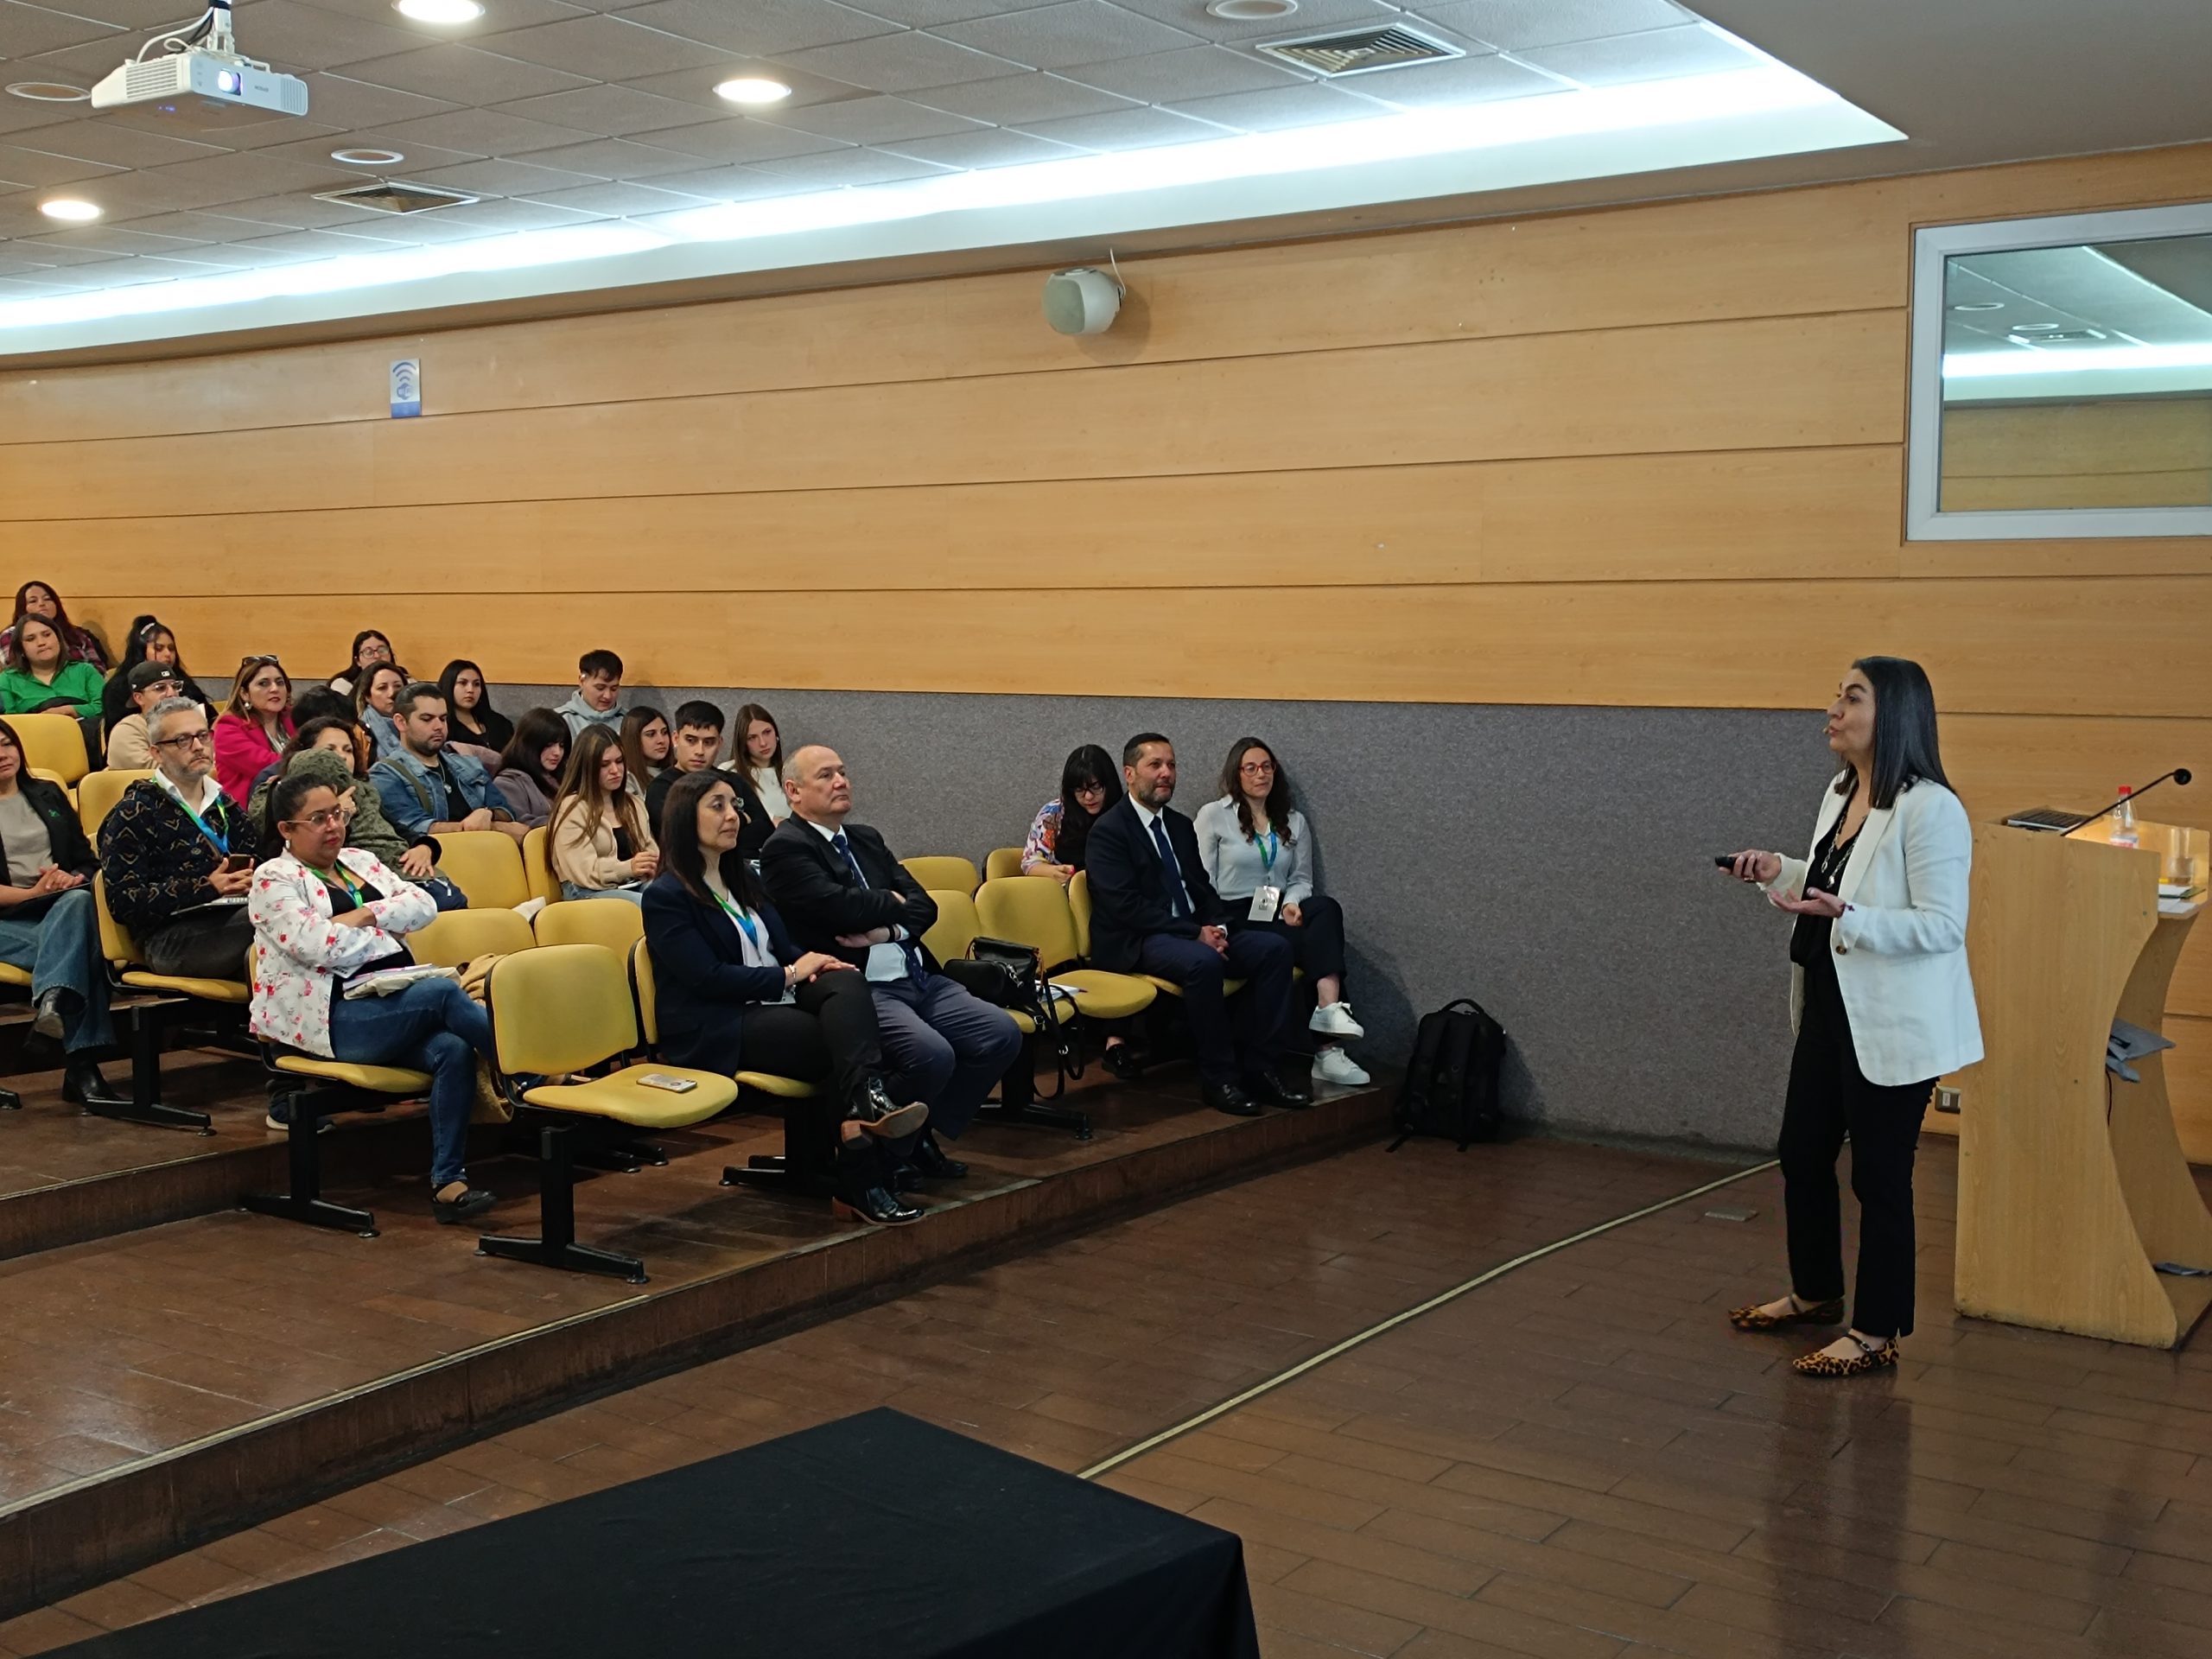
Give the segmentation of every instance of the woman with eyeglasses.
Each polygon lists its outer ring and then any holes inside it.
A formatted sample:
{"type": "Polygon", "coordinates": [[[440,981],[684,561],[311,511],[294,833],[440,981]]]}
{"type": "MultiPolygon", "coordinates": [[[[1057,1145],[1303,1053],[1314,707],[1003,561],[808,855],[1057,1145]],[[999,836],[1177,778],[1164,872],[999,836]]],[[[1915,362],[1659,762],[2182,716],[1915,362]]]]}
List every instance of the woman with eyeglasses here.
{"type": "Polygon", "coordinates": [[[269,807],[277,785],[287,776],[307,775],[327,783],[337,791],[347,817],[345,844],[366,850],[432,894],[441,909],[466,908],[466,899],[435,873],[437,842],[427,834],[409,841],[389,822],[376,789],[368,781],[353,724],[346,718],[325,716],[304,721],[287,748],[278,767],[258,780],[246,806],[265,849],[274,849],[282,843],[269,807]]]}
{"type": "Polygon", "coordinates": [[[492,706],[490,689],[478,664],[464,658],[448,663],[437,682],[448,704],[450,742],[477,747],[496,754],[503,752],[514,734],[514,723],[492,706]]]}
{"type": "Polygon", "coordinates": [[[388,638],[377,630],[365,628],[354,636],[347,665],[339,675],[330,677],[327,683],[330,689],[350,698],[353,696],[361,673],[378,664],[396,661],[395,654],[388,638]]]}
{"type": "Polygon", "coordinates": [[[240,662],[227,706],[213,724],[218,782],[226,795],[242,804],[251,797],[253,784],[263,771],[276,763],[296,731],[290,712],[291,683],[276,656],[249,656],[240,662]]]}
{"type": "Polygon", "coordinates": [[[175,671],[181,695],[200,704],[207,712],[211,723],[218,712],[182,661],[174,632],[150,613],[134,618],[122,658],[108,678],[103,695],[103,717],[106,729],[111,733],[137,709],[130,680],[130,672],[143,662],[154,661],[175,671]]]}
{"type": "Polygon", "coordinates": [[[1370,1080],[1341,1044],[1365,1035],[1342,995],[1345,967],[1344,923],[1338,902],[1315,891],[1316,868],[1313,834],[1304,815],[1291,805],[1291,786],[1270,747],[1257,737],[1243,737],[1231,746],[1221,772],[1221,797],[1199,807],[1193,824],[1209,877],[1231,913],[1230,933],[1265,930],[1285,938],[1314,989],[1317,1006],[1308,1028],[1324,1039],[1314,1058],[1313,1074],[1329,1082],[1357,1086],[1370,1080]]]}
{"type": "MultiPolygon", "coordinates": [[[[53,624],[63,644],[64,661],[85,663],[104,673],[109,663],[106,649],[92,632],[71,622],[55,588],[44,582],[33,581],[23,583],[16,594],[13,613],[18,623],[24,615],[37,616],[53,624]]],[[[17,627],[0,631],[0,659],[13,656],[17,627]]]]}
{"type": "Polygon", "coordinates": [[[346,984],[363,974],[414,964],[403,938],[429,924],[438,912],[430,898],[366,850],[344,846],[347,820],[339,791],[317,778],[293,774],[276,785],[269,808],[284,849],[257,869],[248,906],[257,950],[249,1025],[262,1039],[324,1058],[415,1068],[430,1072],[431,1210],[442,1224],[465,1221],[491,1207],[494,1195],[468,1186],[463,1159],[474,1092],[477,1058],[493,1058],[487,1015],[450,976],[421,979],[391,995],[346,998],[346,984]]]}
{"type": "Polygon", "coordinates": [[[35,614],[25,613],[17,616],[4,671],[0,671],[0,713],[65,712],[86,722],[98,722],[104,686],[99,671],[90,664],[68,659],[65,641],[56,624],[35,614]]]}
{"type": "Polygon", "coordinates": [[[355,713],[359,722],[372,739],[373,759],[381,760],[403,747],[395,714],[398,695],[410,683],[407,670],[395,664],[379,663],[366,669],[358,680],[354,694],[355,713]]]}
{"type": "Polygon", "coordinates": [[[1092,743],[1075,748],[1065,760],[1058,797],[1045,804],[1036,815],[1024,846],[1020,868],[1024,875],[1049,876],[1066,887],[1083,867],[1089,831],[1100,816],[1121,799],[1122,792],[1117,767],[1103,748],[1092,743]]]}
{"type": "Polygon", "coordinates": [[[92,880],[99,865],[73,809],[60,786],[28,774],[20,741],[13,727],[0,720],[0,960],[30,973],[35,1033],[61,1040],[66,1056],[62,1096],[72,1104],[124,1103],[107,1085],[90,1055],[111,1042],[108,970],[100,946],[92,880]]]}

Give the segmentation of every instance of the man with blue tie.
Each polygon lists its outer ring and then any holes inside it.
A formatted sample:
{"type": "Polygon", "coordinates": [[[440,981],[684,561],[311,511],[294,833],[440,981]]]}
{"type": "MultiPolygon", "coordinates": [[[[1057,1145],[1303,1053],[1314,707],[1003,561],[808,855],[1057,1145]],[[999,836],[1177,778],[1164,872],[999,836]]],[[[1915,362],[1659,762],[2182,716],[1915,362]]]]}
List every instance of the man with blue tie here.
{"type": "Polygon", "coordinates": [[[1216,1109],[1236,1116],[1256,1116],[1262,1102],[1294,1109],[1310,1105],[1310,1097],[1283,1080],[1275,1067],[1289,1027],[1294,962],[1290,944],[1273,933],[1254,931],[1231,936],[1225,926],[1229,912],[1207,877],[1192,823],[1169,806],[1176,779],[1174,751],[1166,736],[1147,731],[1130,739],[1122,753],[1127,795],[1102,815],[1089,833],[1085,859],[1092,907],[1090,960],[1102,969],[1146,974],[1179,986],[1190,1022],[1205,1099],[1216,1109]],[[1231,976],[1246,980],[1232,1022],[1224,982],[1231,976]]]}
{"type": "Polygon", "coordinates": [[[766,891],[798,949],[830,953],[863,970],[873,991],[882,1052],[897,1098],[926,1102],[931,1124],[906,1155],[914,1170],[925,1179],[955,1179],[967,1173],[966,1165],[944,1155],[934,1135],[957,1138],[1022,1050],[1021,1034],[1007,1012],[974,997],[938,969],[919,939],[937,920],[937,906],[874,829],[847,822],[853,803],[845,765],[834,751],[819,745],[802,747],[788,757],[781,777],[792,813],[761,846],[760,872],[766,891]]]}

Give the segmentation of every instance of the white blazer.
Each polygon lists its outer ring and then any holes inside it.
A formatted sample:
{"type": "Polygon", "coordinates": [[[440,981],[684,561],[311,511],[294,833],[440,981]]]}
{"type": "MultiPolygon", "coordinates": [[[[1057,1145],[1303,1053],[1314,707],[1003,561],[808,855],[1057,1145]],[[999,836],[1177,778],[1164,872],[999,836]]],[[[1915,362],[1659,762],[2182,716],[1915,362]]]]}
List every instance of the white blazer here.
{"type": "MultiPolygon", "coordinates": [[[[1847,908],[1833,924],[1830,946],[1860,1069],[1870,1083],[1892,1087],[1934,1078],[1981,1059],[1983,1048],[1966,949],[1972,836],[1969,821],[1955,793],[1923,779],[1900,791],[1891,809],[1870,810],[1853,846],[1838,893],[1847,908]]],[[[1847,804],[1831,786],[1824,793],[1808,860],[1782,859],[1782,869],[1766,890],[1792,899],[1802,895],[1812,851],[1847,804]]],[[[1793,964],[1790,1007],[1793,1033],[1799,1027],[1803,1003],[1803,971],[1793,964]]]]}

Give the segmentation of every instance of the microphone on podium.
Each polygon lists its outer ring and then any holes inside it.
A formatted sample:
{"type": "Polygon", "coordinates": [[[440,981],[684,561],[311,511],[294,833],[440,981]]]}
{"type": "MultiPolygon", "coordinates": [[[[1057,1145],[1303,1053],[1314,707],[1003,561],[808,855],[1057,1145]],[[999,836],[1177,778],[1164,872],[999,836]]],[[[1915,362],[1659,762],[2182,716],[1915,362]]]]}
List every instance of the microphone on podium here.
{"type": "Polygon", "coordinates": [[[2150,791],[2170,779],[2183,786],[2188,785],[2193,779],[2190,769],[2177,766],[2139,788],[2133,791],[2063,830],[2062,836],[2069,836],[2115,810],[2124,803],[2131,804],[2150,791]]]}

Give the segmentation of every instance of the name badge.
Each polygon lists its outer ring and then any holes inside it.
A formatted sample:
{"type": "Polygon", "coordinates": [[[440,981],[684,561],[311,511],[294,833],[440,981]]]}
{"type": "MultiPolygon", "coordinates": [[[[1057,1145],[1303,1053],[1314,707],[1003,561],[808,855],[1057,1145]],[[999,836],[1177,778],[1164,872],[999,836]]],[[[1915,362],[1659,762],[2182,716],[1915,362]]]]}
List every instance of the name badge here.
{"type": "Polygon", "coordinates": [[[1276,918],[1281,902],[1281,888],[1272,886],[1262,886],[1256,888],[1251,899],[1248,918],[1255,922],[1271,922],[1276,918]]]}
{"type": "Polygon", "coordinates": [[[906,961],[902,946],[896,943],[880,943],[869,946],[864,969],[864,978],[870,983],[893,982],[908,978],[906,961]]]}

